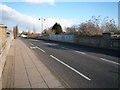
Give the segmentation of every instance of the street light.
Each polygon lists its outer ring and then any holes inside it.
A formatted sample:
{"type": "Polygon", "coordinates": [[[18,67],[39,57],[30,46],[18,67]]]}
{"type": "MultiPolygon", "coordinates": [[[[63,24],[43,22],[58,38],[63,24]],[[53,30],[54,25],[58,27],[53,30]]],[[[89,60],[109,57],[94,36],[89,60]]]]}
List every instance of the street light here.
{"type": "Polygon", "coordinates": [[[41,19],[41,26],[43,32],[43,21],[47,20],[43,18],[39,18],[40,21],[41,19]]]}

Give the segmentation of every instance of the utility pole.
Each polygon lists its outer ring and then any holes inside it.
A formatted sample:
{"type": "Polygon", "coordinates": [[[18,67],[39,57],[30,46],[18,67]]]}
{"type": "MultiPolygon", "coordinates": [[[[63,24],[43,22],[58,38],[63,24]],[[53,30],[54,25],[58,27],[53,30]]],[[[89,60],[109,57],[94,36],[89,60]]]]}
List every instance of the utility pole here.
{"type": "Polygon", "coordinates": [[[41,28],[43,32],[43,21],[47,20],[43,18],[39,18],[40,21],[41,19],[41,28]]]}

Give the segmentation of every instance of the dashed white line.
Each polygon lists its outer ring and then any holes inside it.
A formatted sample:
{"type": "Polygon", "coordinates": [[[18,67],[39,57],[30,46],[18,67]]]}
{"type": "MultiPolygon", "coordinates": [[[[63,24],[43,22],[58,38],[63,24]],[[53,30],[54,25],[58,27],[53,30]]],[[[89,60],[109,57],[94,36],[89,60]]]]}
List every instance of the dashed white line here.
{"type": "MultiPolygon", "coordinates": [[[[29,47],[32,49],[36,49],[36,48],[42,51],[42,52],[46,52],[44,50],[36,46],[34,47],[29,47]]],[[[31,44],[31,43],[30,42],[30,44],[31,44]]]]}
{"type": "Polygon", "coordinates": [[[86,54],[86,53],[78,51],[74,51],[81,54],[86,54]]]}
{"type": "Polygon", "coordinates": [[[102,58],[99,59],[112,63],[120,65],[119,63],[112,61],[102,58]]]}
{"type": "Polygon", "coordinates": [[[40,41],[38,40],[28,39],[31,41],[40,41]]]}
{"type": "MultiPolygon", "coordinates": [[[[109,60],[104,58],[100,58],[101,60],[109,62],[115,64],[120,65],[119,63],[109,60]]],[[[78,51],[76,51],[74,52],[80,53],[85,55],[85,54],[90,57],[97,58],[99,58],[91,55],[87,55],[86,53],[78,51]]]]}
{"type": "Polygon", "coordinates": [[[60,48],[67,49],[69,48],[63,47],[60,48]]]}
{"type": "Polygon", "coordinates": [[[49,56],[51,57],[59,62],[67,67],[81,76],[90,81],[91,79],[78,71],[73,68],[65,63],[58,59],[52,55],[49,56]]]}
{"type": "Polygon", "coordinates": [[[37,48],[43,52],[46,52],[44,50],[38,47],[37,48]]]}
{"type": "Polygon", "coordinates": [[[44,43],[42,44],[51,45],[57,45],[59,44],[49,43],[44,43]]]}
{"type": "Polygon", "coordinates": [[[29,44],[33,46],[35,45],[31,43],[30,43],[29,44]]]}

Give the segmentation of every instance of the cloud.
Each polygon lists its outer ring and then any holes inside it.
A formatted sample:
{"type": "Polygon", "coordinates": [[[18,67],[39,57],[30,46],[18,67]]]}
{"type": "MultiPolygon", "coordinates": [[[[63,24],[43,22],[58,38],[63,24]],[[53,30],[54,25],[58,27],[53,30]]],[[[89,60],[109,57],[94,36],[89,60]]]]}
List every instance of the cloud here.
{"type": "Polygon", "coordinates": [[[11,8],[5,5],[1,4],[0,5],[0,12],[2,12],[2,14],[0,14],[0,17],[3,17],[1,18],[4,23],[6,24],[11,23],[11,27],[12,26],[16,24],[23,26],[27,26],[26,27],[30,26],[34,25],[32,26],[37,25],[37,24],[36,20],[37,22],[36,18],[34,18],[30,16],[28,16],[24,14],[22,14],[11,8]]]}
{"type": "MultiPolygon", "coordinates": [[[[42,32],[41,27],[41,21],[34,17],[23,14],[19,12],[14,9],[11,9],[13,8],[7,6],[3,4],[0,4],[0,12],[3,14],[0,14],[0,22],[1,24],[5,24],[12,29],[13,27],[13,26],[17,25],[22,29],[21,31],[24,29],[29,28],[31,31],[31,33],[34,27],[36,30],[36,32],[42,32]]],[[[64,19],[56,18],[46,18],[45,22],[44,20],[43,23],[44,29],[49,27],[53,26],[56,22],[61,24],[61,25],[64,30],[64,27],[66,27],[74,25],[76,23],[75,20],[64,19]]]]}

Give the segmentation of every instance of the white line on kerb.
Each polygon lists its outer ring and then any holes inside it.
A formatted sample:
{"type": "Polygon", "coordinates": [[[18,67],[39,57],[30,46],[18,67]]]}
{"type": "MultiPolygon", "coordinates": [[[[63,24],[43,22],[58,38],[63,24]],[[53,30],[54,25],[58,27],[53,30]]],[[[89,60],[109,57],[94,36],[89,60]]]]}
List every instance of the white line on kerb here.
{"type": "Polygon", "coordinates": [[[102,58],[99,59],[112,63],[120,65],[119,63],[112,61],[102,58]]]}
{"type": "Polygon", "coordinates": [[[38,47],[37,48],[43,52],[46,52],[44,50],[38,47]]]}
{"type": "Polygon", "coordinates": [[[75,72],[86,79],[90,81],[91,79],[86,76],[73,68],[65,63],[61,61],[52,55],[49,56],[53,58],[56,60],[67,67],[75,72]]]}
{"type": "Polygon", "coordinates": [[[78,51],[75,51],[75,52],[83,54],[87,54],[86,53],[78,51]]]}

